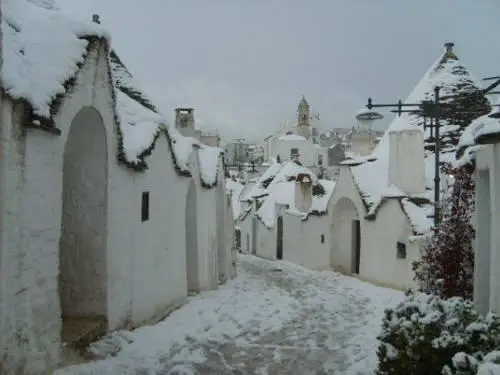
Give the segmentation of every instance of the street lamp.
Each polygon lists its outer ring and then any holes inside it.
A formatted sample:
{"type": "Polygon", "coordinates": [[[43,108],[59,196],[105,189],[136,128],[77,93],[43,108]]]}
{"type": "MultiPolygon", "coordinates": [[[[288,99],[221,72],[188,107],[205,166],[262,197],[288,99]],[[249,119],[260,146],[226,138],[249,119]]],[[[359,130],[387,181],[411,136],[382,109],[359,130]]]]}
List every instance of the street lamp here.
{"type": "Polygon", "coordinates": [[[363,125],[363,128],[367,128],[368,130],[369,136],[370,150],[372,150],[372,125],[374,121],[379,120],[384,118],[385,117],[381,114],[377,112],[370,109],[362,108],[364,109],[359,110],[356,115],[355,117],[358,122],[363,125]]]}

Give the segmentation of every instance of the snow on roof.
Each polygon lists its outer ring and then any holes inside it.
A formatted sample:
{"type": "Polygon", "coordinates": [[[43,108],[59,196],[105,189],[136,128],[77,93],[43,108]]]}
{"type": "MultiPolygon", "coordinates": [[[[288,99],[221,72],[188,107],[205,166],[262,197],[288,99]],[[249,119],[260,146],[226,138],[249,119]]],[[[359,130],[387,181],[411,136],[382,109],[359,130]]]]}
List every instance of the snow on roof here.
{"type": "Polygon", "coordinates": [[[295,134],[288,134],[278,138],[278,140],[283,141],[305,141],[306,139],[305,137],[295,134]]]}
{"type": "Polygon", "coordinates": [[[226,192],[231,198],[233,217],[235,220],[240,216],[241,212],[241,207],[240,196],[244,189],[245,185],[242,184],[232,179],[226,179],[226,192]]]}
{"type": "Polygon", "coordinates": [[[276,175],[280,170],[282,166],[280,163],[275,162],[259,177],[258,177],[254,185],[242,196],[241,200],[244,201],[252,200],[253,198],[264,195],[268,184],[276,175]]]}
{"type": "Polygon", "coordinates": [[[325,189],[325,193],[321,195],[313,195],[312,205],[309,212],[314,214],[319,215],[327,212],[328,203],[333,193],[336,183],[335,181],[327,180],[319,180],[319,182],[323,187],[325,189]]]}
{"type": "Polygon", "coordinates": [[[404,212],[408,218],[414,234],[418,234],[420,235],[425,234],[431,231],[431,223],[429,220],[429,216],[431,213],[429,212],[430,206],[426,205],[419,206],[406,197],[401,200],[401,206],[404,212]]]}
{"type": "MultiPolygon", "coordinates": [[[[313,185],[321,184],[316,175],[307,168],[292,161],[285,162],[265,190],[265,195],[262,204],[255,214],[263,223],[268,228],[273,228],[275,217],[275,204],[287,205],[289,209],[294,209],[295,205],[295,191],[296,179],[298,175],[310,175],[313,185]]],[[[313,194],[313,203],[309,213],[304,214],[305,217],[310,213],[319,214],[326,212],[327,205],[333,191],[331,184],[328,184],[328,189],[321,183],[325,191],[323,194],[313,194]]]]}
{"type": "Polygon", "coordinates": [[[148,151],[152,151],[152,147],[161,130],[167,135],[173,155],[174,163],[181,173],[188,175],[190,171],[189,161],[193,150],[193,146],[199,142],[192,138],[184,137],[174,128],[168,127],[164,116],[157,110],[152,101],[139,87],[139,85],[115,52],[110,51],[110,63],[112,79],[116,94],[115,109],[119,122],[119,126],[123,139],[122,149],[126,164],[133,167],[137,165],[142,166],[146,165],[144,159],[148,151]]]}
{"type": "MultiPolygon", "coordinates": [[[[49,120],[54,114],[54,106],[58,97],[65,94],[85,59],[90,38],[104,38],[109,41],[110,37],[99,24],[90,21],[84,22],[73,19],[58,8],[53,0],[18,0],[2,3],[3,59],[3,68],[0,74],[3,90],[13,99],[24,99],[32,108],[33,116],[49,120]],[[42,68],[43,74],[39,75],[42,68]]],[[[119,123],[119,159],[128,166],[140,170],[147,168],[144,158],[152,152],[155,142],[162,130],[167,136],[176,167],[182,174],[189,175],[189,161],[194,145],[200,143],[195,139],[183,137],[176,129],[168,127],[164,118],[155,107],[150,99],[139,88],[132,75],[121,61],[115,51],[111,51],[109,57],[115,100],[114,106],[116,119],[119,123]]],[[[206,166],[201,169],[202,178],[209,186],[216,178],[216,168],[211,168],[213,160],[204,160],[206,166]]]]}
{"type": "Polygon", "coordinates": [[[191,156],[194,151],[193,146],[199,144],[198,140],[190,137],[186,137],[181,134],[174,127],[168,126],[168,136],[171,141],[170,145],[175,163],[179,170],[185,174],[189,174],[191,170],[190,163],[191,156]]]}
{"type": "Polygon", "coordinates": [[[31,0],[16,0],[2,3],[3,18],[0,26],[3,32],[3,65],[0,78],[5,92],[14,99],[24,99],[31,105],[34,115],[48,119],[52,115],[51,110],[56,96],[65,94],[69,82],[76,74],[87,53],[88,38],[95,37],[110,39],[108,35],[98,24],[91,22],[83,22],[72,19],[58,8],[52,0],[37,1],[31,0]]]}
{"type": "MultiPolygon", "coordinates": [[[[495,133],[495,129],[500,132],[500,123],[497,119],[491,118],[488,113],[472,121],[462,134],[458,143],[456,156],[458,165],[471,161],[475,157],[475,152],[480,147],[476,145],[476,139],[485,134],[495,133]]],[[[492,113],[496,110],[492,110],[492,113]]]]}
{"type": "Polygon", "coordinates": [[[198,151],[199,159],[200,171],[200,175],[202,182],[206,187],[210,187],[215,186],[217,180],[218,172],[221,160],[220,156],[223,151],[221,148],[202,145],[200,146],[198,151]]]}
{"type": "Polygon", "coordinates": [[[492,119],[496,121],[490,121],[485,124],[485,126],[477,130],[475,138],[476,143],[482,144],[481,140],[487,136],[493,135],[496,134],[500,134],[500,122],[496,119],[492,119]]]}
{"type": "MultiPolygon", "coordinates": [[[[471,122],[461,135],[458,145],[459,148],[467,147],[475,145],[476,143],[475,141],[477,137],[479,132],[486,128],[486,132],[488,132],[488,129],[493,129],[498,126],[500,126],[500,122],[496,119],[489,117],[490,114],[494,113],[498,110],[497,107],[493,107],[490,113],[477,118],[471,122]]],[[[500,105],[500,99],[498,99],[495,104],[500,105]]]]}
{"type": "Polygon", "coordinates": [[[116,112],[118,117],[123,138],[123,150],[127,161],[137,164],[141,162],[140,157],[154,142],[164,121],[159,114],[148,109],[122,92],[118,90],[116,94],[116,112]]]}
{"type": "MultiPolygon", "coordinates": [[[[498,118],[492,118],[488,116],[492,114],[496,114],[500,111],[500,107],[498,107],[500,104],[500,97],[495,103],[497,106],[494,106],[491,112],[487,115],[480,117],[482,120],[484,126],[477,126],[473,129],[474,133],[474,143],[477,144],[490,143],[484,141],[494,135],[500,135],[500,122],[498,118]]],[[[466,129],[469,130],[472,126],[472,124],[466,129]]]]}
{"type": "MultiPolygon", "coordinates": [[[[393,120],[370,156],[365,163],[351,167],[352,175],[368,210],[368,216],[375,215],[380,204],[387,198],[405,197],[407,195],[396,187],[389,185],[389,132],[423,125],[422,117],[406,112],[393,120]]],[[[459,63],[458,59],[454,53],[445,52],[430,68],[424,75],[408,96],[405,103],[418,103],[422,101],[432,99],[435,86],[441,86],[441,98],[450,97],[457,94],[458,90],[468,92],[479,85],[475,79],[470,75],[464,66],[459,63]]],[[[403,207],[411,222],[413,228],[417,230],[430,229],[432,224],[430,214],[426,205],[427,225],[423,224],[422,211],[417,211],[410,203],[406,202],[403,207]]],[[[428,193],[421,197],[428,201],[432,200],[431,192],[433,188],[434,164],[434,153],[426,150],[426,186],[428,193]]],[[[455,148],[452,144],[445,141],[444,146],[441,150],[441,162],[453,160],[455,148]]],[[[455,134],[457,131],[457,127],[442,119],[443,139],[449,139],[447,132],[455,134]]],[[[425,140],[431,139],[430,130],[426,129],[425,140]]]]}

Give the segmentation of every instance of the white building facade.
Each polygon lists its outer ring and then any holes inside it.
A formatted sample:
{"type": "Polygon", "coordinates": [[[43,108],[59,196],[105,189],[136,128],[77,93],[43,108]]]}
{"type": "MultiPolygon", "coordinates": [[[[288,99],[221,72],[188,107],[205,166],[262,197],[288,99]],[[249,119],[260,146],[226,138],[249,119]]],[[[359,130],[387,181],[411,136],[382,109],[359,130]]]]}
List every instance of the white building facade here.
{"type": "MultiPolygon", "coordinates": [[[[57,365],[63,357],[65,344],[84,345],[99,336],[120,328],[131,328],[163,318],[168,312],[185,301],[189,290],[197,291],[215,288],[234,274],[232,254],[234,225],[225,192],[220,149],[204,146],[180,135],[176,130],[168,127],[149,99],[136,86],[131,75],[111,48],[105,33],[96,25],[77,24],[53,8],[36,9],[39,4],[22,1],[4,8],[10,18],[21,24],[35,14],[31,28],[37,27],[47,45],[31,52],[40,54],[33,64],[43,61],[61,69],[50,70],[44,78],[27,74],[2,77],[10,86],[1,89],[0,116],[1,135],[0,180],[1,188],[0,235],[0,373],[40,374],[57,365]],[[66,58],[86,56],[76,71],[62,71],[61,54],[51,54],[53,47],[63,51],[69,47],[66,58]],[[78,27],[85,32],[87,44],[67,46],[70,34],[78,27]],[[38,95],[14,100],[11,94],[29,83],[38,95]],[[75,323],[85,324],[93,336],[74,338],[71,332],[75,323]],[[49,90],[60,76],[71,77],[65,84],[67,91],[54,93],[49,90]],[[43,103],[51,103],[45,112],[43,103]]],[[[6,50],[5,64],[11,73],[22,66],[16,59],[21,55],[6,50]]],[[[17,34],[7,27],[8,44],[16,49],[17,34]]]]}
{"type": "Polygon", "coordinates": [[[500,235],[498,231],[500,220],[500,125],[498,110],[493,110],[491,114],[479,118],[474,121],[463,135],[461,139],[461,145],[467,148],[461,159],[467,161],[475,158],[476,202],[476,221],[475,225],[476,237],[474,248],[475,252],[474,267],[474,286],[473,293],[475,308],[484,315],[491,311],[496,313],[500,312],[500,278],[497,273],[500,268],[500,235]]]}
{"type": "MultiPolygon", "coordinates": [[[[358,274],[360,278],[376,283],[404,290],[417,287],[411,263],[420,258],[420,252],[426,237],[432,234],[434,218],[434,168],[435,162],[434,141],[430,128],[424,128],[422,116],[404,113],[394,119],[373,152],[368,156],[342,162],[334,193],[328,210],[333,210],[331,266],[344,272],[358,274]]],[[[426,73],[408,96],[406,103],[418,103],[431,97],[436,86],[441,87],[443,97],[453,97],[462,90],[469,92],[480,87],[459,60],[454,51],[452,43],[447,43],[444,51],[426,73]]],[[[455,144],[466,125],[457,125],[450,119],[442,117],[440,158],[441,162],[451,162],[454,158],[455,144]]],[[[440,198],[446,193],[446,187],[441,184],[439,192],[440,198]]],[[[441,173],[441,182],[447,177],[441,173]]]]}
{"type": "Polygon", "coordinates": [[[309,169],[294,162],[290,161],[271,165],[267,171],[253,184],[240,192],[241,209],[237,224],[241,232],[241,250],[267,259],[284,259],[313,269],[325,269],[330,267],[329,259],[331,238],[330,233],[331,218],[327,208],[335,186],[335,182],[318,179],[309,169]]]}
{"type": "Polygon", "coordinates": [[[320,115],[312,116],[309,104],[303,96],[297,108],[297,120],[296,124],[289,123],[274,134],[264,139],[262,147],[264,150],[264,159],[268,161],[272,159],[278,159],[282,161],[286,161],[293,160],[297,158],[305,165],[309,167],[326,165],[328,161],[328,150],[319,145],[319,136],[318,129],[312,126],[312,121],[317,119],[320,115]]]}

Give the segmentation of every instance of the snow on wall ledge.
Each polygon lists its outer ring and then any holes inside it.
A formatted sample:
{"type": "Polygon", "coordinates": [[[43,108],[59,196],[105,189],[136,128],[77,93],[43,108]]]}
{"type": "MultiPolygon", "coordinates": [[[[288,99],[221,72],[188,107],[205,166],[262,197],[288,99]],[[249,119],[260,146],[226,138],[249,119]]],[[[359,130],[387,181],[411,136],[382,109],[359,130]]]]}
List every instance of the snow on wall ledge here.
{"type": "Polygon", "coordinates": [[[201,145],[198,150],[198,153],[200,169],[200,177],[204,187],[210,188],[216,185],[220,162],[221,161],[220,157],[224,150],[216,147],[212,147],[201,145]]]}
{"type": "MultiPolygon", "coordinates": [[[[4,91],[14,99],[22,99],[31,105],[33,114],[43,119],[51,119],[54,114],[54,104],[58,97],[64,96],[87,56],[91,38],[103,38],[110,46],[110,36],[99,24],[74,20],[59,9],[52,0],[13,0],[2,3],[3,17],[1,25],[4,34],[3,43],[4,64],[0,76],[4,91]],[[38,74],[42,66],[44,72],[43,77],[38,74]]],[[[115,118],[119,125],[119,160],[127,166],[139,171],[147,168],[145,158],[153,152],[155,143],[162,132],[166,135],[178,174],[190,176],[190,160],[194,146],[200,146],[198,140],[184,137],[174,129],[167,126],[165,119],[152,103],[149,97],[142,92],[134,78],[112,49],[109,53],[110,76],[114,97],[115,118]]],[[[201,178],[206,188],[216,185],[220,150],[203,146],[199,149],[201,154],[201,178]]]]}
{"type": "Polygon", "coordinates": [[[4,89],[8,95],[15,99],[24,99],[32,106],[34,114],[46,118],[51,117],[51,106],[55,96],[65,94],[66,90],[65,85],[76,74],[86,55],[89,41],[84,38],[96,37],[110,39],[108,35],[103,28],[93,22],[84,23],[69,18],[58,9],[52,1],[38,1],[16,0],[2,3],[3,18],[1,25],[3,33],[3,67],[1,73],[1,81],[4,89]],[[43,75],[38,74],[43,66],[43,75]]]}
{"type": "Polygon", "coordinates": [[[160,130],[163,125],[163,121],[160,115],[149,110],[136,101],[133,100],[119,90],[116,91],[116,111],[123,137],[123,149],[126,159],[132,163],[140,163],[140,155],[152,145],[160,130]]]}

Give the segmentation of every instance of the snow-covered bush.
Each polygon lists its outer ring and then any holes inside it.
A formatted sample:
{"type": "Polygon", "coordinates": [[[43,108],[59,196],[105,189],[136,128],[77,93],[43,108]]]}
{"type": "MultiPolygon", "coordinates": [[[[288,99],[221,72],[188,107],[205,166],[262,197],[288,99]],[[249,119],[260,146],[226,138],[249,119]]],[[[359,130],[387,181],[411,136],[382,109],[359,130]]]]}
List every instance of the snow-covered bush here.
{"type": "Polygon", "coordinates": [[[471,218],[474,208],[475,182],[473,176],[474,166],[469,163],[458,168],[447,166],[443,167],[443,172],[449,176],[453,176],[454,182],[442,205],[441,223],[435,230],[434,234],[423,250],[420,259],[414,262],[412,266],[421,291],[438,295],[444,298],[457,297],[472,299],[474,263],[474,253],[472,243],[475,236],[475,232],[471,222],[471,218]]]}
{"type": "Polygon", "coordinates": [[[484,354],[496,349],[500,342],[500,319],[493,313],[484,318],[474,310],[472,302],[457,297],[445,300],[437,296],[420,293],[408,292],[405,300],[394,309],[386,310],[382,326],[382,332],[379,337],[380,343],[377,353],[379,361],[377,375],[404,375],[441,374],[445,365],[451,366],[453,357],[456,353],[463,352],[469,353],[473,357],[480,360],[484,354]]]}
{"type": "Polygon", "coordinates": [[[479,361],[474,357],[463,352],[458,353],[453,356],[451,366],[446,366],[443,368],[442,375],[500,375],[500,351],[492,351],[485,356],[482,361],[479,361]]]}

